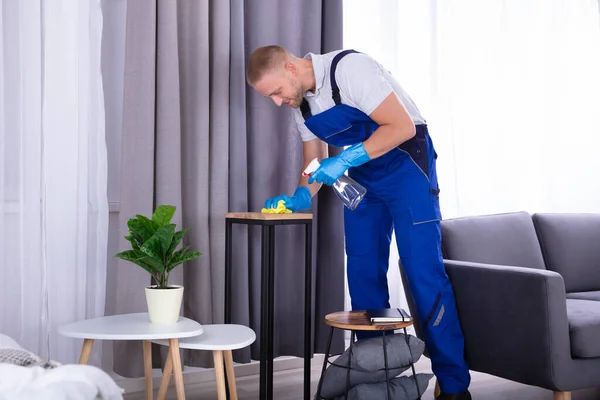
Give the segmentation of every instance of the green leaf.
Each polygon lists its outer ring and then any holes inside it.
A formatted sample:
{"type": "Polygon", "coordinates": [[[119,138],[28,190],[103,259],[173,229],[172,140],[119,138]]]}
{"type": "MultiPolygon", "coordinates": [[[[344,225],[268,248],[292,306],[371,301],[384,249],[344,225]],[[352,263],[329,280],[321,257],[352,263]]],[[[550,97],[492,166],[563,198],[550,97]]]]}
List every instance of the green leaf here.
{"type": "Polygon", "coordinates": [[[165,272],[165,263],[161,260],[154,257],[144,255],[144,256],[140,258],[143,262],[150,266],[156,273],[161,273],[161,274],[165,272]]]}
{"type": "Polygon", "coordinates": [[[142,256],[142,258],[139,257],[139,252],[132,250],[128,250],[122,252],[115,255],[115,257],[131,262],[141,267],[148,272],[152,274],[155,272],[153,268],[144,261],[142,256]]]}
{"type": "Polygon", "coordinates": [[[189,246],[175,252],[189,229],[185,229],[175,232],[176,225],[170,223],[176,211],[176,207],[169,205],[161,205],[156,208],[151,219],[137,213],[136,218],[132,218],[128,221],[129,235],[125,237],[131,244],[132,249],[115,255],[117,257],[134,263],[150,273],[159,285],[168,285],[169,272],[176,266],[185,262],[201,256],[201,252],[189,252],[189,246]]]}
{"type": "Polygon", "coordinates": [[[189,247],[180,250],[174,254],[167,268],[168,273],[175,267],[180,264],[184,262],[192,260],[202,255],[202,253],[198,252],[186,252],[189,247]]]}
{"type": "Polygon", "coordinates": [[[164,225],[170,224],[171,220],[175,213],[176,207],[169,205],[159,205],[156,209],[152,217],[152,221],[159,227],[166,226],[164,225]]]}
{"type": "Polygon", "coordinates": [[[149,256],[162,260],[165,264],[169,255],[168,253],[175,231],[175,224],[169,224],[158,229],[152,237],[145,242],[140,250],[149,256]]]}
{"type": "Polygon", "coordinates": [[[151,220],[141,215],[136,215],[137,218],[133,218],[128,220],[128,227],[131,233],[134,237],[138,243],[142,243],[148,240],[156,232],[157,228],[151,220]]]}
{"type": "Polygon", "coordinates": [[[160,254],[160,249],[159,245],[157,241],[153,239],[154,237],[154,236],[145,242],[143,246],[141,246],[140,251],[144,253],[147,257],[150,257],[158,260],[162,260],[162,258],[160,254]]]}
{"type": "Polygon", "coordinates": [[[175,232],[170,248],[168,250],[167,254],[169,255],[173,253],[182,240],[185,234],[190,229],[185,229],[175,232]]]}
{"type": "Polygon", "coordinates": [[[185,253],[189,250],[190,246],[184,246],[179,250],[173,253],[169,260],[168,265],[169,265],[174,262],[175,262],[185,253]]]}
{"type": "Polygon", "coordinates": [[[164,272],[164,264],[162,260],[151,257],[147,255],[141,251],[132,250],[128,250],[118,254],[114,256],[136,264],[140,266],[149,272],[154,273],[160,273],[164,272]]]}
{"type": "Polygon", "coordinates": [[[156,231],[159,227],[155,222],[143,215],[137,214],[136,216],[140,223],[144,225],[148,231],[152,233],[152,234],[156,232],[156,231]]]}
{"type": "Polygon", "coordinates": [[[139,251],[141,246],[142,244],[143,246],[143,242],[140,237],[132,233],[131,234],[125,237],[125,239],[129,241],[131,244],[133,250],[135,250],[139,251]]]}
{"type": "Polygon", "coordinates": [[[115,257],[118,258],[128,261],[130,261],[133,259],[137,259],[137,252],[134,250],[128,250],[115,254],[115,257]]]}
{"type": "Polygon", "coordinates": [[[174,224],[170,224],[162,227],[156,232],[155,236],[160,237],[160,242],[162,253],[163,259],[166,263],[167,259],[171,257],[170,249],[175,235],[175,231],[176,225],[174,224]]]}

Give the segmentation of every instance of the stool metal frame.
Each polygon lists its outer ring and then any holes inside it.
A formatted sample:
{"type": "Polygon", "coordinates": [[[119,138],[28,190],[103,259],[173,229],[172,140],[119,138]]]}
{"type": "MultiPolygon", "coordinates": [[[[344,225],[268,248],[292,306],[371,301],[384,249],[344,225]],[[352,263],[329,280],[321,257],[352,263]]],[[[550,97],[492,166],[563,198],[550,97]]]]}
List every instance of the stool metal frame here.
{"type": "MultiPolygon", "coordinates": [[[[346,387],[344,399],[347,400],[350,387],[350,376],[353,344],[355,340],[356,331],[364,331],[367,329],[360,329],[360,325],[355,325],[356,329],[339,325],[331,322],[328,317],[339,315],[354,313],[363,313],[366,320],[369,320],[365,312],[358,311],[347,313],[333,313],[325,317],[326,324],[330,325],[330,330],[321,374],[318,385],[316,396],[316,400],[327,400],[321,396],[321,391],[324,375],[328,364],[346,369],[346,387]],[[351,336],[348,361],[346,366],[332,362],[328,359],[336,355],[329,355],[333,333],[335,328],[346,330],[350,330],[351,336]]],[[[415,370],[412,351],[410,347],[409,338],[406,328],[412,324],[412,322],[407,322],[391,324],[387,323],[376,323],[369,325],[377,328],[367,330],[372,331],[380,331],[382,336],[384,359],[384,367],[386,379],[387,391],[387,399],[391,399],[389,369],[388,363],[387,346],[386,331],[402,329],[405,336],[406,343],[410,353],[411,359],[410,365],[417,389],[418,399],[422,397],[418,383],[415,370]]],[[[372,372],[382,371],[380,369],[372,372]]]]}

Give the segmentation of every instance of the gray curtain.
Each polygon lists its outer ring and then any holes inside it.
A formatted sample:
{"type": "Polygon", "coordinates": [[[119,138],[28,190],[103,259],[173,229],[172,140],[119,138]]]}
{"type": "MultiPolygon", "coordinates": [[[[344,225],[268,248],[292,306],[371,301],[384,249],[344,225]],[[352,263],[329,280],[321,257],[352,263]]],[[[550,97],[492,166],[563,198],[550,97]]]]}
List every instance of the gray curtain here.
{"type": "MultiPolygon", "coordinates": [[[[245,82],[246,59],[254,49],[264,44],[279,44],[302,56],[308,52],[320,53],[342,48],[342,0],[230,0],[133,0],[129,0],[126,12],[121,153],[119,170],[120,190],[118,213],[111,217],[112,230],[119,238],[109,250],[109,255],[126,248],[127,220],[137,213],[150,214],[157,204],[172,204],[179,208],[174,221],[181,227],[190,228],[186,244],[203,253],[202,257],[179,268],[172,275],[173,283],[185,284],[184,315],[205,324],[224,322],[224,214],[229,211],[259,211],[266,198],[282,193],[294,193],[302,162],[302,145],[289,109],[276,107],[271,101],[256,94],[245,82]]],[[[315,286],[315,352],[323,352],[328,331],[322,322],[326,313],[342,310],[344,305],[343,207],[328,187],[323,189],[314,203],[313,262],[315,286]]],[[[276,229],[276,276],[275,355],[302,356],[303,336],[303,273],[304,237],[302,228],[290,226],[276,229]]],[[[238,225],[234,231],[233,322],[251,326],[260,336],[260,231],[238,225]]],[[[112,260],[107,314],[146,311],[143,287],[149,283],[149,275],[132,264],[112,260]]],[[[142,352],[139,343],[118,342],[113,345],[115,372],[127,377],[142,376],[142,352]]],[[[212,355],[185,351],[184,365],[212,367],[212,355]]],[[[235,353],[235,361],[242,362],[259,359],[259,340],[249,348],[235,353]]],[[[334,341],[334,352],[343,349],[341,333],[334,341]]],[[[161,364],[161,353],[155,346],[155,367],[161,364]]]]}

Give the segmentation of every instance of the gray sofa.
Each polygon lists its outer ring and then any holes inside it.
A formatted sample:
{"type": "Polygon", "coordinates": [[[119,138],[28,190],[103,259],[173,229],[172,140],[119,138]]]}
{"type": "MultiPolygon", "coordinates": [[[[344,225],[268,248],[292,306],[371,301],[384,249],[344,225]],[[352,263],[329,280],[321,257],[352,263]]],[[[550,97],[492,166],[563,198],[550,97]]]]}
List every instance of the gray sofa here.
{"type": "MultiPolygon", "coordinates": [[[[465,337],[465,352],[470,369],[518,382],[553,390],[557,399],[570,399],[570,391],[600,385],[600,214],[530,214],[521,212],[504,214],[449,219],[442,221],[442,243],[445,267],[454,289],[460,321],[465,337]]],[[[403,272],[402,274],[412,315],[417,315],[403,272]]],[[[420,321],[416,321],[417,335],[421,337],[420,321]]]]}

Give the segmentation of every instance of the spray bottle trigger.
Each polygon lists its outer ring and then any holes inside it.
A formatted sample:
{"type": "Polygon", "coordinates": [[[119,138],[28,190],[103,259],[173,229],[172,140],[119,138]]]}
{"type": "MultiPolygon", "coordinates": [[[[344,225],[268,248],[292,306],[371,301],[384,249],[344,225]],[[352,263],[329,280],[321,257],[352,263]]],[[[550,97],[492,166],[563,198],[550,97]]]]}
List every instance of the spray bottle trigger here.
{"type": "Polygon", "coordinates": [[[304,171],[303,170],[302,176],[307,177],[309,176],[319,168],[320,164],[317,158],[315,158],[310,162],[304,171]]]}

